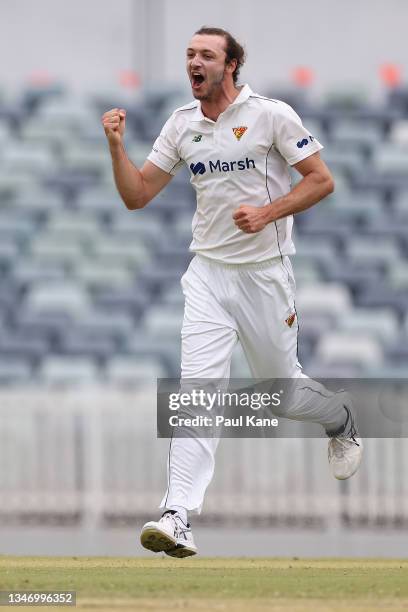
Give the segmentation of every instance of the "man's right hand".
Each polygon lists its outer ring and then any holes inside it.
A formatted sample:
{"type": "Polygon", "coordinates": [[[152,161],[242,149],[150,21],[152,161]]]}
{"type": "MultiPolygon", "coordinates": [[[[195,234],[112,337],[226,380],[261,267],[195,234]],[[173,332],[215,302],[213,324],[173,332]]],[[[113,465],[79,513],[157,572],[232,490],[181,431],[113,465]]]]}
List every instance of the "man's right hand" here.
{"type": "Polygon", "coordinates": [[[121,144],[123,135],[125,130],[125,121],[126,113],[125,109],[114,108],[114,109],[107,111],[102,117],[102,124],[110,146],[115,145],[121,144]]]}
{"type": "Polygon", "coordinates": [[[109,145],[113,168],[115,183],[120,195],[126,206],[130,210],[136,210],[144,207],[163,189],[172,178],[172,174],[166,172],[147,159],[140,171],[129,159],[124,146],[121,145],[125,129],[125,121],[126,113],[125,109],[115,108],[104,113],[101,120],[109,145]]]}

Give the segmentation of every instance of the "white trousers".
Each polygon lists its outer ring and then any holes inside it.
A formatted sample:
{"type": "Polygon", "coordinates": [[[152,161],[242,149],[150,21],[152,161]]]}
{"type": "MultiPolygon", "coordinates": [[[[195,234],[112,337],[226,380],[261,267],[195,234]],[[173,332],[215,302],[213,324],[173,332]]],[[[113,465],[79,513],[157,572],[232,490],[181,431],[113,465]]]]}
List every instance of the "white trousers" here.
{"type": "MultiPolygon", "coordinates": [[[[181,281],[185,302],[182,339],[181,388],[186,390],[189,379],[229,379],[231,359],[235,344],[240,341],[253,377],[258,379],[293,378],[307,378],[303,373],[297,357],[298,325],[294,298],[295,284],[291,263],[288,257],[276,258],[259,264],[237,265],[221,264],[198,255],[193,258],[181,281]]],[[[219,438],[171,438],[168,461],[168,486],[159,508],[185,507],[190,513],[200,513],[206,489],[213,476],[215,454],[219,438]]],[[[288,418],[319,423],[328,431],[335,431],[344,423],[346,416],[341,397],[335,397],[319,384],[308,379],[309,390],[301,394],[281,415],[288,418]]]]}

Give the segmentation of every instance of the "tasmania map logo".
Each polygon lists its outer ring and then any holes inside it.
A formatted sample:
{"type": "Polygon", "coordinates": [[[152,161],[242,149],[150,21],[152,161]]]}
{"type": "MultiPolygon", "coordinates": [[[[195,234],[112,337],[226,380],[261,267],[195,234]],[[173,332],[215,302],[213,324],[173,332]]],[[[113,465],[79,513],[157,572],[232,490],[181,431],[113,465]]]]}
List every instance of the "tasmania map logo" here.
{"type": "Polygon", "coordinates": [[[232,128],[234,134],[237,140],[239,141],[248,129],[246,126],[242,126],[238,127],[232,128]]]}
{"type": "Polygon", "coordinates": [[[289,327],[293,327],[292,326],[294,322],[296,317],[296,313],[293,313],[289,315],[285,321],[285,322],[289,327]]]}

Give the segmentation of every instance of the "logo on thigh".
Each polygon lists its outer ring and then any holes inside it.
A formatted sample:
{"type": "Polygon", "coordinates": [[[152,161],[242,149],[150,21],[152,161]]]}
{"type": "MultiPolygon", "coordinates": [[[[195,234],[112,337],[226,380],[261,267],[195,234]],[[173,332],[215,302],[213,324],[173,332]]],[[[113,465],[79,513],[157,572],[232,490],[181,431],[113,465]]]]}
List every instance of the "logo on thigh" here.
{"type": "Polygon", "coordinates": [[[291,328],[292,327],[294,322],[295,322],[296,317],[296,313],[294,312],[293,312],[285,319],[285,323],[291,328]]]}

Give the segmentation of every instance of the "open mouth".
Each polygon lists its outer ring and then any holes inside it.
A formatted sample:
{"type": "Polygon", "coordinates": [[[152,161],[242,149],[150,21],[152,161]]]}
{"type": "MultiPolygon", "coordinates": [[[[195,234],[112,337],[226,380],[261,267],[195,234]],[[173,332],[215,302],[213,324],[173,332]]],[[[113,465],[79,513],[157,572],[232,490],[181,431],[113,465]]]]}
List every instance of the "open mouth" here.
{"type": "Polygon", "coordinates": [[[191,75],[191,80],[192,86],[193,88],[197,88],[201,86],[201,84],[205,81],[205,77],[200,73],[196,72],[193,72],[191,75]]]}

